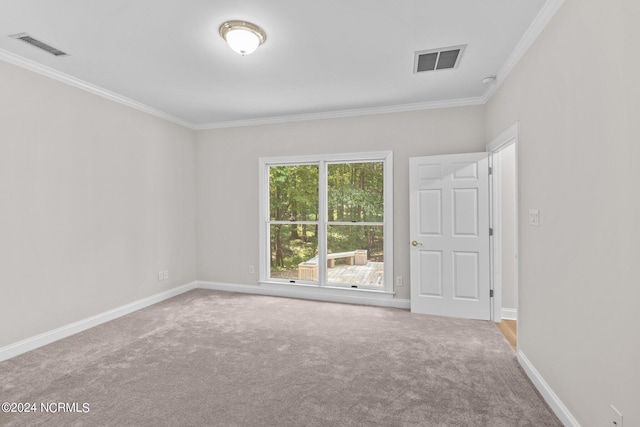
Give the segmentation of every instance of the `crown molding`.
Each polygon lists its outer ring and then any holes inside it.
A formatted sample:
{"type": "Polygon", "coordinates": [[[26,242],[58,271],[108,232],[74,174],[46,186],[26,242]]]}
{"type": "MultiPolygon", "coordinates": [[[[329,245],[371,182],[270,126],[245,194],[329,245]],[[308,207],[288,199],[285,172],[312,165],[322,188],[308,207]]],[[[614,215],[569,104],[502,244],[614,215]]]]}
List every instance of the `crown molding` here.
{"type": "Polygon", "coordinates": [[[154,116],[177,124],[193,130],[194,124],[182,119],[149,106],[118,94],[82,80],[7,51],[0,48],[0,60],[4,61],[69,85],[118,103],[154,116]]]}
{"type": "Polygon", "coordinates": [[[496,82],[488,87],[482,96],[449,100],[343,110],[304,114],[279,116],[241,120],[237,120],[208,123],[193,123],[87,82],[7,51],[0,48],[0,60],[7,62],[129,107],[151,115],[177,124],[192,130],[203,130],[261,125],[362,116],[436,109],[472,106],[486,104],[540,34],[564,2],[564,0],[547,0],[544,5],[496,76],[496,82]]]}
{"type": "Polygon", "coordinates": [[[502,66],[496,76],[496,82],[488,87],[483,96],[483,103],[488,102],[501,84],[508,76],[538,37],[562,5],[565,0],[547,0],[538,14],[526,31],[508,58],[502,66]]]}
{"type": "Polygon", "coordinates": [[[331,111],[325,112],[271,117],[210,123],[206,124],[198,124],[194,125],[194,130],[206,130],[223,128],[251,126],[315,120],[341,118],[381,114],[395,113],[434,109],[438,109],[481,105],[485,102],[483,97],[474,97],[459,99],[386,106],[377,107],[331,111]]]}

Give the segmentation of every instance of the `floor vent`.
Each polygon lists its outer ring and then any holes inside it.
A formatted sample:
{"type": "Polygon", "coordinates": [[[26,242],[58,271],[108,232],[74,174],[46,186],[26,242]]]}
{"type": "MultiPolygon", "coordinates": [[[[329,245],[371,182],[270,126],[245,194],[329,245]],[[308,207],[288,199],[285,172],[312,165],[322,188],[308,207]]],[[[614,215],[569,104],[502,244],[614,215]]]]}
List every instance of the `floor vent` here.
{"type": "Polygon", "coordinates": [[[466,46],[456,46],[454,47],[442,48],[415,52],[414,73],[438,70],[453,69],[459,65],[462,54],[466,46]]]}
{"type": "Polygon", "coordinates": [[[29,44],[45,51],[55,56],[66,56],[66,53],[47,44],[30,36],[29,34],[25,33],[15,34],[9,37],[16,39],[21,40],[29,44]]]}

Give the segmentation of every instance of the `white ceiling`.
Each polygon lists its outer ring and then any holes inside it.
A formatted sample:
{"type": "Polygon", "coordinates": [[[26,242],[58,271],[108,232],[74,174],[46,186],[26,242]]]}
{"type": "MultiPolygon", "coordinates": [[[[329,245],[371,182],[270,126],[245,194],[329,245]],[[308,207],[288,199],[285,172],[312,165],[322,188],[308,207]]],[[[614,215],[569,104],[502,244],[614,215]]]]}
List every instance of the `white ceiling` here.
{"type": "Polygon", "coordinates": [[[330,112],[404,106],[425,108],[431,105],[480,103],[488,87],[481,82],[484,77],[498,74],[545,5],[546,0],[226,0],[0,0],[0,53],[26,59],[157,110],[200,128],[301,115],[316,115],[330,112]],[[268,39],[254,54],[243,57],[232,51],[218,34],[220,23],[235,19],[250,21],[262,27],[268,39]],[[467,44],[458,69],[413,74],[414,51],[467,44]],[[24,32],[67,53],[68,57],[57,57],[8,36],[24,32]]]}

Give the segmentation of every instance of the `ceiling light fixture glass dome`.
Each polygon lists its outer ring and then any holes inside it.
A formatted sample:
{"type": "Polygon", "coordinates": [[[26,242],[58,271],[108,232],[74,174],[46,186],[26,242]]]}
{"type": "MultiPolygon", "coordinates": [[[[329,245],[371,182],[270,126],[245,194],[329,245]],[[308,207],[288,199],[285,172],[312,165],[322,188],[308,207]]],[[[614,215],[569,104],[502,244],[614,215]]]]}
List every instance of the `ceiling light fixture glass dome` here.
{"type": "Polygon", "coordinates": [[[243,56],[253,53],[266,39],[266,34],[261,28],[254,24],[244,21],[234,20],[236,21],[228,21],[222,24],[219,29],[219,33],[233,50],[243,56]]]}

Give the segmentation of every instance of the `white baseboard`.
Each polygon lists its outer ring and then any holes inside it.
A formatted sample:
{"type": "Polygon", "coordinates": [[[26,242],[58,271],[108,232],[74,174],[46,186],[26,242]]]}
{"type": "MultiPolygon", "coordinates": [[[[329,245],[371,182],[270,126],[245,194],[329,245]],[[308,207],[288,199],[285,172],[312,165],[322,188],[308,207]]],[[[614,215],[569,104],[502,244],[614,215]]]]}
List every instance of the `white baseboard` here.
{"type": "Polygon", "coordinates": [[[320,301],[333,302],[396,308],[405,309],[410,309],[410,300],[393,298],[393,294],[388,293],[359,291],[347,289],[317,289],[317,287],[309,287],[273,284],[275,285],[245,285],[202,281],[198,281],[196,287],[204,289],[217,290],[262,295],[315,300],[320,301]]]}
{"type": "Polygon", "coordinates": [[[65,338],[93,327],[149,306],[193,289],[196,287],[196,281],[188,284],[151,296],[99,314],[58,328],[18,342],[4,347],[0,348],[0,362],[11,358],[61,339],[65,338]]]}
{"type": "Polygon", "coordinates": [[[511,320],[516,320],[517,322],[518,315],[518,311],[517,309],[509,308],[502,308],[501,311],[501,315],[502,319],[511,320]]]}
{"type": "Polygon", "coordinates": [[[0,362],[67,337],[157,303],[196,288],[208,289],[273,296],[307,299],[324,301],[409,309],[411,301],[404,299],[395,299],[392,294],[388,293],[345,290],[334,290],[324,289],[320,292],[316,289],[308,289],[304,288],[296,289],[290,286],[282,286],[276,285],[272,287],[261,285],[246,285],[196,281],[158,294],[157,294],[55,329],[4,347],[0,348],[0,362]]]}
{"type": "Polygon", "coordinates": [[[550,407],[563,424],[564,426],[571,427],[580,427],[579,423],[563,403],[536,369],[522,351],[518,350],[517,356],[520,364],[537,389],[550,407]]]}

